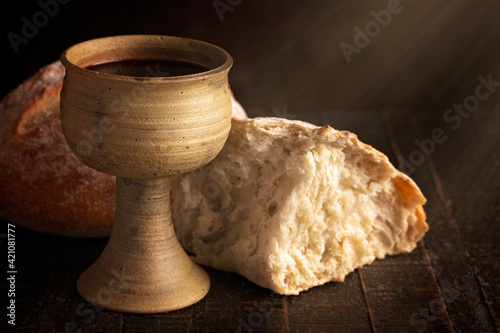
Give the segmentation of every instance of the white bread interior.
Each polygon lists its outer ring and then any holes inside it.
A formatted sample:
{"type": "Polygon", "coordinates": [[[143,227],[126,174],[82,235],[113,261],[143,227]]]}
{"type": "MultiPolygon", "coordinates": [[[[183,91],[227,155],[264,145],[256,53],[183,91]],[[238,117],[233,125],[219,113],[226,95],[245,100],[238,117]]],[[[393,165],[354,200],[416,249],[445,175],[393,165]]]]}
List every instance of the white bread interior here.
{"type": "Polygon", "coordinates": [[[412,251],[428,228],[422,206],[426,200],[413,181],[392,166],[386,156],[371,147],[360,142],[354,134],[344,131],[337,131],[328,126],[318,127],[304,122],[273,118],[242,119],[235,116],[227,143],[219,155],[205,167],[175,179],[172,183],[172,212],[177,235],[182,245],[198,263],[241,274],[249,280],[281,294],[293,294],[330,281],[343,281],[345,276],[355,269],[387,255],[412,251]]]}

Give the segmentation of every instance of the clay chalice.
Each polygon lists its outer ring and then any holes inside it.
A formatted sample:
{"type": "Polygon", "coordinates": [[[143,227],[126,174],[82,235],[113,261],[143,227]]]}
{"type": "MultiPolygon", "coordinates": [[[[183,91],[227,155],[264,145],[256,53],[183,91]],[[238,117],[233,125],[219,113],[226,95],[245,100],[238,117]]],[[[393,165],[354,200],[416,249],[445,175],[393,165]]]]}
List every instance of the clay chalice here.
{"type": "Polygon", "coordinates": [[[231,115],[231,95],[228,83],[228,72],[232,64],[232,57],[219,47],[199,41],[182,38],[147,35],[130,35],[95,39],[72,46],[62,54],[61,60],[66,70],[61,97],[61,119],[63,133],[73,153],[86,165],[99,171],[116,176],[117,193],[115,218],[111,237],[101,256],[78,278],[77,289],[83,297],[97,306],[117,311],[135,313],[156,313],[180,309],[201,300],[209,290],[210,282],[206,272],[189,258],[177,240],[171,219],[168,177],[188,172],[204,165],[211,161],[223,147],[230,129],[231,115]]]}

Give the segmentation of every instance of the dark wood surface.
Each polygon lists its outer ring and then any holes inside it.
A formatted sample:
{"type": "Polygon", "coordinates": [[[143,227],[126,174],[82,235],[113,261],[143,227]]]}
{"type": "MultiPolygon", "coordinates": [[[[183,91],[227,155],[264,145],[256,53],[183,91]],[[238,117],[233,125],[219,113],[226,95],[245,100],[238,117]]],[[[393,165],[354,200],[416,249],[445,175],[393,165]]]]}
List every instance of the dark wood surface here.
{"type": "MultiPolygon", "coordinates": [[[[490,108],[477,113],[492,123],[478,126],[472,122],[464,123],[460,134],[447,131],[450,139],[436,147],[435,152],[411,173],[428,199],[426,209],[430,230],[412,253],[388,257],[349,274],[344,283],[332,283],[306,291],[297,296],[282,296],[257,286],[238,275],[207,268],[213,286],[206,298],[191,307],[170,313],[151,315],[135,315],[115,313],[95,308],[79,297],[74,284],[80,273],[95,260],[106,244],[106,239],[74,239],[45,235],[17,228],[18,310],[16,328],[21,331],[60,332],[68,331],[97,332],[160,332],[164,331],[255,332],[445,332],[454,330],[458,332],[498,332],[499,317],[499,213],[498,147],[500,133],[495,125],[499,123],[499,113],[490,108]]],[[[428,117],[416,117],[406,110],[371,110],[321,113],[313,121],[355,131],[361,139],[387,154],[395,165],[399,159],[406,158],[415,148],[414,139],[423,140],[429,128],[433,129],[438,123],[428,117]]]]}
{"type": "MultiPolygon", "coordinates": [[[[302,1],[241,1],[220,20],[211,1],[175,1],[146,4],[138,2],[104,2],[75,0],[61,6],[57,14],[16,54],[5,37],[2,52],[8,60],[1,86],[2,96],[43,65],[56,59],[63,49],[78,41],[100,36],[128,33],[160,33],[197,38],[218,44],[231,52],[236,62],[229,78],[235,94],[251,116],[281,116],[352,131],[362,140],[388,155],[391,161],[415,180],[428,200],[425,207],[430,230],[412,253],[389,257],[350,273],[344,283],[330,283],[293,296],[281,296],[259,287],[237,275],[207,268],[213,285],[206,298],[189,308],[165,314],[149,315],[120,314],[92,307],[78,295],[75,285],[78,275],[95,260],[106,244],[106,239],[74,239],[41,234],[17,228],[17,319],[16,332],[235,332],[500,332],[500,87],[494,87],[488,98],[480,101],[478,109],[450,122],[445,119],[447,110],[473,96],[480,76],[500,83],[500,3],[496,1],[400,1],[404,9],[348,64],[338,46],[343,41],[353,43],[354,27],[364,25],[371,19],[370,11],[387,8],[388,1],[322,1],[306,3],[302,1]],[[427,156],[417,142],[429,142],[435,129],[442,129],[441,139],[427,156]],[[419,153],[425,157],[415,165],[408,162],[419,153]]],[[[22,4],[7,0],[2,11],[5,34],[20,31],[23,16],[31,17],[39,8],[38,3],[22,4]]],[[[2,302],[0,333],[12,329],[6,323],[5,306],[2,302]]],[[[6,253],[5,222],[1,234],[2,253],[6,253]]],[[[6,284],[2,283],[0,292],[5,301],[6,284]]]]}

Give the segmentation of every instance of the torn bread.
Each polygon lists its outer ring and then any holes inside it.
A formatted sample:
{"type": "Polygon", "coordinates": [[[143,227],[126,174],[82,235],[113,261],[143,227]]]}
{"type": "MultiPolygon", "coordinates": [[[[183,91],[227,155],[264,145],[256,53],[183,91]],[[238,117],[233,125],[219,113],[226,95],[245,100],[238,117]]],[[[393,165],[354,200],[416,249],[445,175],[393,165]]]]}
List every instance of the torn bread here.
{"type": "Polygon", "coordinates": [[[357,268],[388,255],[412,251],[428,228],[422,206],[426,201],[419,189],[411,179],[394,168],[383,154],[358,140],[354,134],[344,131],[337,131],[328,126],[319,127],[303,122],[273,118],[233,119],[231,132],[225,146],[218,156],[206,166],[176,179],[172,184],[173,200],[172,207],[174,224],[180,242],[198,263],[241,274],[251,281],[281,294],[297,294],[306,289],[332,281],[343,281],[345,276],[357,268]]]}

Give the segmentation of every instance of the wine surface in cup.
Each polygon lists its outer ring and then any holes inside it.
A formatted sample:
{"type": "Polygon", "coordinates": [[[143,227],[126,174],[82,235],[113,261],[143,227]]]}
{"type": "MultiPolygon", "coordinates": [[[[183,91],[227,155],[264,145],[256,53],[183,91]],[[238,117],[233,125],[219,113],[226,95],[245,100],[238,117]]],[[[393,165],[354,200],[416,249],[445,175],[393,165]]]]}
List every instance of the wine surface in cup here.
{"type": "Polygon", "coordinates": [[[209,70],[209,68],[199,64],[189,62],[173,60],[155,59],[126,59],[128,60],[110,61],[96,64],[86,67],[87,69],[103,73],[125,76],[138,77],[159,77],[180,76],[194,74],[204,72],[209,70]]]}

